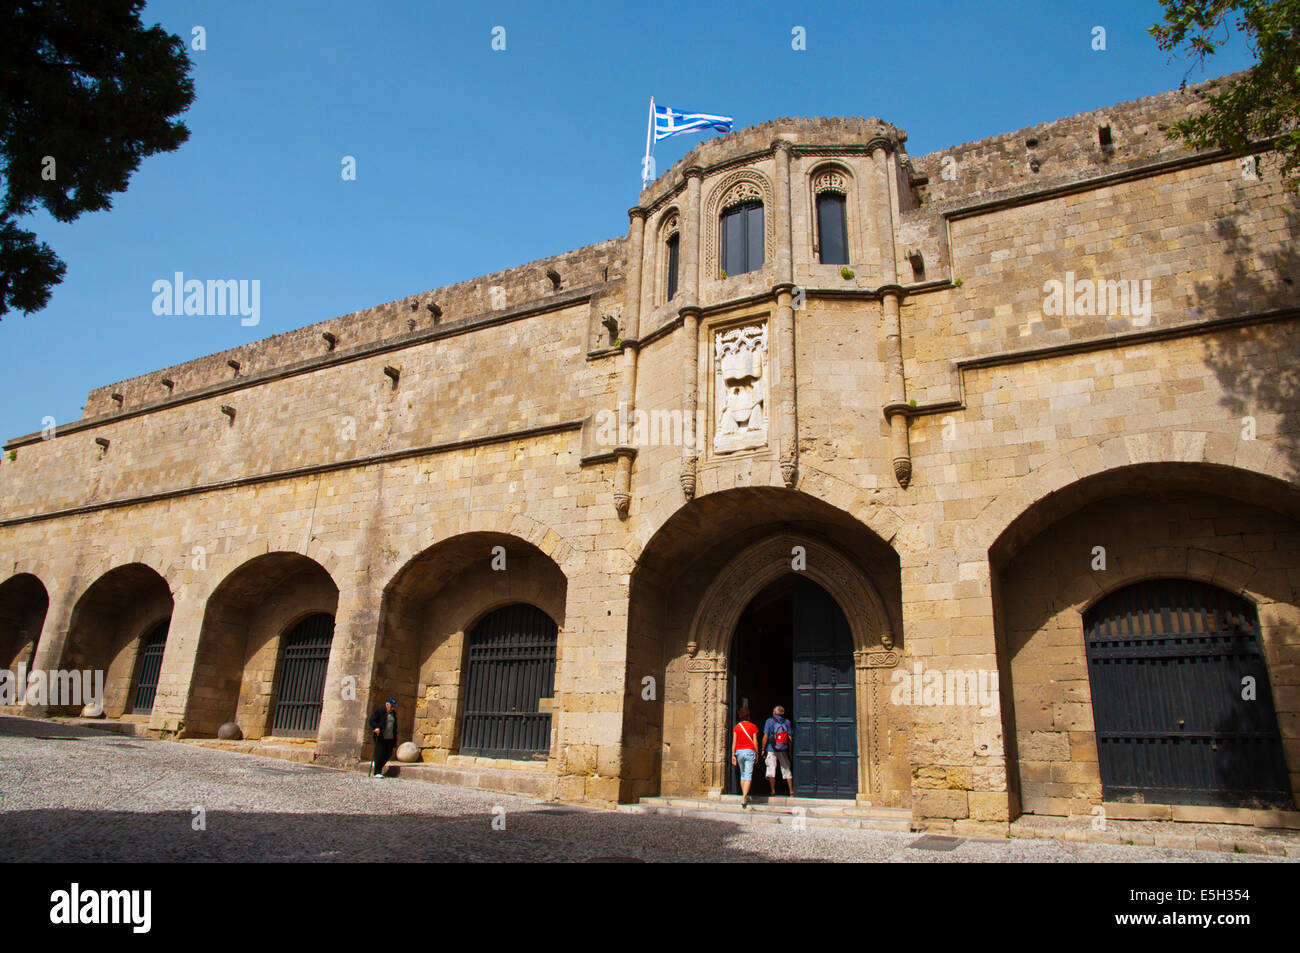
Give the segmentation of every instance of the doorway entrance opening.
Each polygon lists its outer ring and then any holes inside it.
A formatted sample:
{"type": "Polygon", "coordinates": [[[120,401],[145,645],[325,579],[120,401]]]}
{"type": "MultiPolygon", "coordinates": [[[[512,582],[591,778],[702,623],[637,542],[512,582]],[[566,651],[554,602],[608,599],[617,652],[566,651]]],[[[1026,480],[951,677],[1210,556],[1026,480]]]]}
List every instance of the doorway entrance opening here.
{"type": "MultiPolygon", "coordinates": [[[[728,793],[739,793],[739,769],[730,766],[730,726],[736,725],[739,708],[748,706],[761,743],[763,727],[776,705],[782,705],[793,726],[792,756],[794,793],[800,797],[855,798],[857,793],[857,738],[855,677],[852,640],[847,619],[837,603],[824,589],[805,577],[791,573],[767,586],[750,602],[739,619],[730,655],[728,687],[729,723],[727,745],[728,793]]],[[[758,795],[769,793],[761,750],[751,793],[758,795]]],[[[778,766],[775,795],[782,796],[791,792],[778,766]]]]}

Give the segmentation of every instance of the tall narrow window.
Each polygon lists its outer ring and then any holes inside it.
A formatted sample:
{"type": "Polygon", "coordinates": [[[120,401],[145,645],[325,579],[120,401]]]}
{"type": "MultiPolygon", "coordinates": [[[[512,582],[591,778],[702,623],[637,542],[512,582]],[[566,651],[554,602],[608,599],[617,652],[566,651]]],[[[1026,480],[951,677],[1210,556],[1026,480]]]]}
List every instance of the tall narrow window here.
{"type": "Polygon", "coordinates": [[[667,241],[667,252],[668,256],[667,267],[667,300],[671,301],[676,294],[678,280],[680,233],[674,233],[667,241]]]}
{"type": "Polygon", "coordinates": [[[721,239],[720,256],[720,269],[727,276],[732,276],[759,269],[764,265],[764,229],[763,206],[761,202],[749,202],[726,210],[721,217],[720,228],[721,239]]]}
{"type": "Polygon", "coordinates": [[[819,239],[820,262],[824,264],[848,264],[847,234],[844,196],[834,192],[822,192],[817,198],[818,233],[819,239]]]}

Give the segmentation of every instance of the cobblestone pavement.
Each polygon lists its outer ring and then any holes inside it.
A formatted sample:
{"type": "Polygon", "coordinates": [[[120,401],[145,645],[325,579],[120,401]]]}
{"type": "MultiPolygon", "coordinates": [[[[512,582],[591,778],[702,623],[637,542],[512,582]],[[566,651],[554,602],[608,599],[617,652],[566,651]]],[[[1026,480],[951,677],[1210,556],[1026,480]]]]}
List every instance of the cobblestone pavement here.
{"type": "Polygon", "coordinates": [[[746,861],[783,860],[899,862],[1104,862],[1127,861],[1269,862],[1276,858],[1156,848],[1019,840],[966,840],[949,852],[910,849],[918,834],[734,824],[722,821],[630,814],[545,803],[531,799],[399,779],[373,780],[360,774],[20,718],[0,716],[0,861],[584,861],[604,858],[655,861],[746,861]],[[194,831],[195,809],[201,808],[206,830],[194,831]]]}

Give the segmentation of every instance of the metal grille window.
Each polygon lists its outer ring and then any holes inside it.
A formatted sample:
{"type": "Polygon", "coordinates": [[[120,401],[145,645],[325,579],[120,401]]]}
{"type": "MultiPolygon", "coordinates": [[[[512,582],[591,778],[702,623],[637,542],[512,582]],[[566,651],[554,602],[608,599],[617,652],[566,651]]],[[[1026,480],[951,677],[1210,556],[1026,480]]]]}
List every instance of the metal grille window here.
{"type": "Polygon", "coordinates": [[[1151,580],[1121,589],[1102,600],[1084,616],[1086,647],[1104,796],[1109,800],[1142,799],[1151,802],[1247,807],[1291,805],[1291,796],[1268,673],[1259,638],[1258,618],[1254,606],[1237,595],[1207,584],[1181,579],[1151,580]]]}
{"type": "Polygon", "coordinates": [[[466,755],[519,759],[544,758],[549,754],[551,718],[550,707],[553,694],[558,626],[543,612],[532,605],[516,604],[491,612],[473,629],[469,640],[465,703],[460,752],[466,755]]]}
{"type": "Polygon", "coordinates": [[[722,214],[720,232],[721,236],[720,267],[725,276],[732,276],[759,269],[763,266],[765,252],[763,206],[761,202],[749,202],[728,209],[722,214]]]}
{"type": "Polygon", "coordinates": [[[844,195],[832,192],[824,192],[817,196],[817,213],[820,262],[824,264],[848,264],[847,233],[844,195]]]}
{"type": "Polygon", "coordinates": [[[282,640],[280,675],[272,730],[275,735],[295,737],[315,737],[319,725],[327,670],[334,626],[334,616],[322,613],[310,616],[297,624],[282,640]]]}
{"type": "Polygon", "coordinates": [[[169,619],[154,627],[145,638],[139,654],[137,669],[136,689],[131,714],[146,715],[151,713],[155,700],[169,626],[169,619]]]}
{"type": "Polygon", "coordinates": [[[667,241],[667,251],[668,255],[667,268],[667,300],[671,301],[674,297],[677,289],[678,278],[679,258],[680,234],[675,232],[667,241]]]}

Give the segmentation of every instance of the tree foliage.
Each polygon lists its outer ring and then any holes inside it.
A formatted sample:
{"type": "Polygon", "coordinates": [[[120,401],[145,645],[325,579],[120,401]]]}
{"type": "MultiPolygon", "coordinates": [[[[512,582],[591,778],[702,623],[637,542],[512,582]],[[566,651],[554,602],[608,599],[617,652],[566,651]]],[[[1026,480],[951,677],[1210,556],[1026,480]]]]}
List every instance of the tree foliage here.
{"type": "Polygon", "coordinates": [[[190,134],[175,117],[189,108],[195,94],[185,42],[156,25],[146,29],[139,19],[145,0],[11,0],[0,7],[0,183],[5,187],[0,212],[0,316],[13,309],[28,313],[44,308],[67,267],[33,232],[18,226],[17,220],[41,205],[56,221],[71,222],[84,212],[111,208],[113,194],[124,191],[143,157],[176,149],[190,134]]]}
{"type": "Polygon", "coordinates": [[[1167,133],[1195,148],[1222,147],[1242,156],[1258,149],[1258,142],[1272,140],[1282,176],[1293,186],[1300,187],[1300,0],[1162,0],[1165,10],[1164,24],[1155,24],[1150,31],[1163,51],[1179,52],[1201,65],[1230,39],[1232,29],[1244,34],[1257,62],[1244,75],[1228,84],[1225,90],[1207,95],[1207,108],[1199,114],[1173,123],[1167,133]]]}

